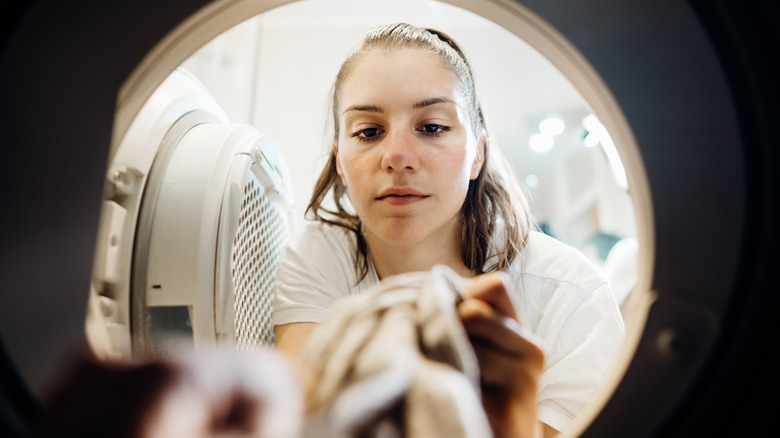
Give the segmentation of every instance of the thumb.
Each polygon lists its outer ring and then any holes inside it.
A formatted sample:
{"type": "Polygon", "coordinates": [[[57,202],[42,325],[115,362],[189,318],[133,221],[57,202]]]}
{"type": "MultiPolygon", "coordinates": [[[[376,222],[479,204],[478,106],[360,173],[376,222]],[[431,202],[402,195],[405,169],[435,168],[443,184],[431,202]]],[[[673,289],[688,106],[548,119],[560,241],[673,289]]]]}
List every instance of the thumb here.
{"type": "Polygon", "coordinates": [[[502,272],[492,272],[473,277],[464,287],[464,292],[465,298],[474,298],[483,301],[492,307],[499,314],[515,319],[517,319],[517,316],[514,305],[509,295],[509,291],[511,287],[506,274],[502,272]]]}

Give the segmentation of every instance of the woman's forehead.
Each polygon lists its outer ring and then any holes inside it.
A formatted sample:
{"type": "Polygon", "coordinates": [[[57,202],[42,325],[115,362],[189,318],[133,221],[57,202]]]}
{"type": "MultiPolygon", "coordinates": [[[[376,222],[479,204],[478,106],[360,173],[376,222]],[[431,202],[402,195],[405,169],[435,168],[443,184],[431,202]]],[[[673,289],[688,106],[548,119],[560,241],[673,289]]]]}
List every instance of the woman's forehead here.
{"type": "Polygon", "coordinates": [[[444,64],[438,55],[421,49],[398,49],[389,51],[376,49],[361,55],[352,66],[341,87],[339,99],[340,105],[339,112],[352,105],[380,105],[383,101],[388,105],[409,103],[413,104],[425,99],[434,98],[443,98],[451,100],[460,105],[463,101],[459,79],[450,67],[444,64]]]}

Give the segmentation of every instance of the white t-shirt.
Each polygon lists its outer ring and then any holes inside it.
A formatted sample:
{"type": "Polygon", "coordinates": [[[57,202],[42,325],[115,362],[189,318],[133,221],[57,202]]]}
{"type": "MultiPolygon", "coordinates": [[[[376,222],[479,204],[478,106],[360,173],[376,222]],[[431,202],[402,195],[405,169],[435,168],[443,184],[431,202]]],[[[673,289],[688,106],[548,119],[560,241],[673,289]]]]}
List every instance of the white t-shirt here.
{"type": "MultiPolygon", "coordinates": [[[[584,404],[590,401],[595,391],[611,368],[614,359],[624,337],[625,329],[617,304],[605,281],[594,266],[580,252],[542,233],[531,232],[526,246],[507,272],[513,286],[512,295],[519,319],[542,340],[545,353],[545,363],[538,400],[538,419],[558,430],[563,430],[584,404]]],[[[307,224],[290,242],[283,252],[278,269],[273,319],[274,325],[298,322],[320,322],[335,302],[344,297],[361,293],[380,281],[371,263],[367,275],[359,284],[355,266],[355,238],[352,231],[318,222],[307,224]]]]}

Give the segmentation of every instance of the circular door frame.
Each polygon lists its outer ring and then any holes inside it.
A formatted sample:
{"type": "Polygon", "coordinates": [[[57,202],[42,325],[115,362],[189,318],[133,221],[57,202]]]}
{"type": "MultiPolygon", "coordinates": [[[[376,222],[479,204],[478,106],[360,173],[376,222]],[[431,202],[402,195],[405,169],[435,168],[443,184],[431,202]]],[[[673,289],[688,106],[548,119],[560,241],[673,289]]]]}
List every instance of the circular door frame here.
{"type": "MultiPolygon", "coordinates": [[[[480,2],[454,2],[501,24],[519,10],[540,18],[573,47],[606,85],[635,138],[648,186],[650,211],[644,230],[655,227],[644,243],[653,256],[642,263],[649,268],[648,285],[655,293],[648,305],[648,323],[636,345],[636,355],[606,405],[581,422],[575,434],[645,436],[703,426],[708,412],[720,412],[735,404],[706,402],[705,395],[724,395],[714,387],[734,368],[740,340],[759,332],[746,322],[748,311],[775,302],[763,289],[770,285],[771,247],[776,241],[776,178],[768,175],[777,161],[769,135],[748,133],[749,115],[759,116],[758,129],[768,126],[767,102],[756,99],[755,85],[739,87],[738,79],[746,77],[766,86],[768,79],[755,71],[753,59],[740,58],[751,20],[772,24],[757,5],[747,12],[724,1],[712,6],[669,1],[632,3],[616,1],[576,2],[529,0],[521,7],[512,1],[492,0],[480,2]],[[721,68],[718,55],[737,61],[738,67],[721,68]],[[748,97],[733,94],[745,90],[748,97]]],[[[0,120],[7,155],[2,166],[2,276],[5,291],[0,302],[4,361],[37,396],[44,394],[48,380],[75,346],[84,346],[83,324],[106,163],[127,119],[113,117],[117,107],[129,108],[153,90],[175,66],[206,41],[227,28],[212,28],[192,40],[187,36],[204,17],[224,16],[232,24],[286,1],[139,1],[109,5],[90,1],[62,2],[41,0],[27,6],[4,45],[0,65],[0,94],[4,103],[0,120]]],[[[761,321],[767,327],[778,326],[764,311],[761,321]]],[[[25,387],[17,385],[14,397],[24,398],[25,387]]],[[[758,34],[776,39],[777,31],[758,34]]]]}

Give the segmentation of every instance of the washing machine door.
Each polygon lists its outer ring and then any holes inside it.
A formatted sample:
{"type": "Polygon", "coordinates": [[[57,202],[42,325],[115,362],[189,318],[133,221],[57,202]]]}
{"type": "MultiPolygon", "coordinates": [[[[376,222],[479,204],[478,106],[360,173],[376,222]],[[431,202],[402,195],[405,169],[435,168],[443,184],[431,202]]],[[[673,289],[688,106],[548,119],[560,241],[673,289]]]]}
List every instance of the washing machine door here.
{"type": "MultiPolygon", "coordinates": [[[[774,432],[772,404],[760,402],[780,390],[776,373],[778,319],[773,312],[779,306],[773,274],[778,263],[778,157],[774,129],[780,98],[777,87],[778,7],[772,2],[688,1],[625,2],[608,0],[588,2],[491,0],[481,1],[455,1],[519,34],[521,26],[562,36],[568,43],[539,48],[543,54],[571,45],[579,56],[568,60],[593,72],[605,85],[630,126],[647,176],[650,211],[645,219],[653,223],[652,258],[639,261],[651,267],[651,287],[658,298],[648,309],[645,325],[623,375],[605,390],[608,400],[579,431],[583,436],[639,436],[742,435],[774,432]],[[524,10],[541,20],[522,20],[524,10]]],[[[5,156],[0,162],[2,225],[0,328],[3,346],[2,407],[5,428],[12,432],[34,420],[35,404],[73,347],[87,345],[84,330],[107,166],[117,153],[111,138],[122,138],[131,120],[114,120],[116,107],[143,106],[132,99],[146,100],[173,69],[203,43],[242,19],[283,3],[271,1],[221,2],[196,1],[66,2],[39,0],[14,8],[6,40],[0,61],[0,128],[5,156]],[[221,28],[198,28],[206,22],[219,22],[221,28]]]]}
{"type": "Polygon", "coordinates": [[[293,205],[289,178],[281,151],[272,139],[257,132],[251,125],[232,124],[202,84],[185,70],[177,69],[165,79],[136,116],[108,165],[106,190],[101,210],[96,254],[87,313],[86,333],[93,351],[101,358],[157,357],[192,348],[253,348],[273,344],[274,336],[271,318],[274,279],[281,250],[294,226],[293,205]]]}

